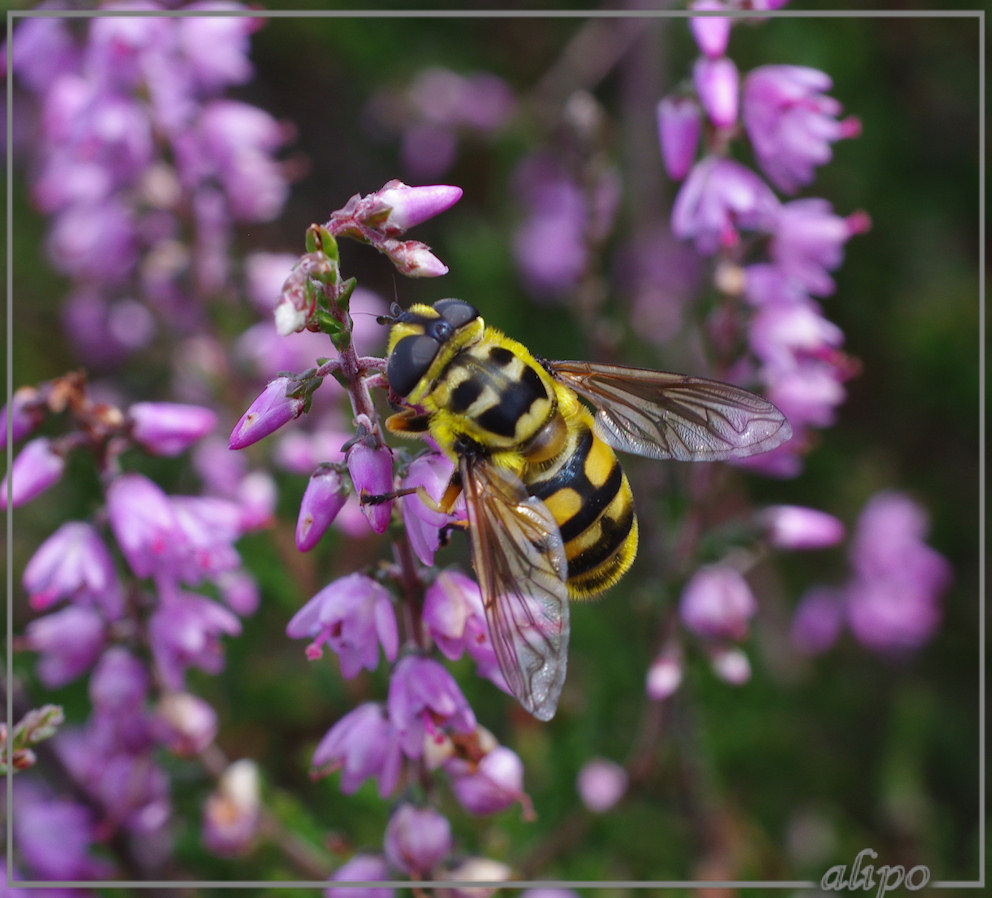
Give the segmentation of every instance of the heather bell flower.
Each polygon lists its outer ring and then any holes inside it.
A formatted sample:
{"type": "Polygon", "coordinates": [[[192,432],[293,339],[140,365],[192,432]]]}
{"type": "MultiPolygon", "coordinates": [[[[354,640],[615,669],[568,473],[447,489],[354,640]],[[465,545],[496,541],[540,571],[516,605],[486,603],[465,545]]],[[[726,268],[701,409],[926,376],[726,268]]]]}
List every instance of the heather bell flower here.
{"type": "Polygon", "coordinates": [[[476,727],[475,716],[452,676],[442,665],[432,659],[410,655],[401,659],[394,667],[390,681],[387,705],[390,722],[401,738],[403,751],[409,758],[419,758],[423,754],[425,738],[429,736],[437,741],[443,741],[442,728],[461,733],[472,733],[476,727]]]}
{"type": "Polygon", "coordinates": [[[355,677],[362,669],[373,670],[378,666],[380,644],[387,660],[395,660],[399,644],[397,624],[390,594],[382,585],[363,574],[354,573],[334,581],[318,593],[293,616],[286,628],[287,635],[293,638],[312,638],[306,652],[310,659],[321,657],[323,644],[327,644],[339,656],[342,675],[347,678],[355,677]]]}
{"type": "Polygon", "coordinates": [[[523,765],[519,757],[510,749],[503,746],[496,746],[484,754],[480,759],[473,761],[458,757],[452,757],[444,764],[444,768],[451,778],[452,791],[459,802],[470,814],[485,815],[500,812],[518,802],[522,803],[525,817],[529,817],[534,813],[529,798],[523,788],[523,765]]]}
{"type": "Polygon", "coordinates": [[[578,776],[576,784],[577,790],[584,805],[590,810],[596,813],[604,813],[614,806],[626,793],[628,782],[627,772],[619,765],[606,759],[596,758],[584,765],[578,776]]]}
{"type": "Polygon", "coordinates": [[[687,97],[666,97],[659,102],[656,110],[659,141],[664,167],[669,177],[676,181],[682,180],[689,172],[695,160],[702,128],[699,104],[695,100],[687,97]]]}
{"type": "MultiPolygon", "coordinates": [[[[387,881],[391,878],[389,868],[385,858],[379,855],[357,854],[332,874],[331,880],[343,882],[378,882],[387,881]]],[[[394,898],[395,890],[388,887],[366,886],[352,886],[330,886],[324,890],[324,898],[394,898]]]]}
{"type": "Polygon", "coordinates": [[[696,164],[682,185],[674,202],[671,221],[673,233],[680,239],[691,239],[701,254],[712,255],[720,249],[736,246],[740,239],[739,231],[769,232],[778,219],[779,202],[769,187],[751,170],[731,160],[714,156],[708,156],[696,164]]]}
{"type": "Polygon", "coordinates": [[[408,803],[402,803],[394,813],[386,827],[384,838],[384,852],[391,865],[413,877],[428,879],[431,873],[451,851],[452,841],[450,825],[447,819],[433,808],[417,808],[408,803]]]}
{"type": "Polygon", "coordinates": [[[772,546],[786,550],[823,548],[836,545],[844,539],[845,531],[842,522],[835,517],[819,510],[789,505],[770,506],[757,514],[757,520],[766,530],[766,537],[772,546]]]}
{"type": "Polygon", "coordinates": [[[713,125],[721,129],[730,129],[736,124],[739,104],[739,75],[736,67],[730,59],[723,57],[713,59],[702,57],[696,61],[693,71],[694,84],[701,105],[713,125]]]}
{"type": "Polygon", "coordinates": [[[29,602],[34,611],[46,610],[60,600],[64,599],[99,608],[108,620],[117,620],[123,613],[123,594],[110,552],[94,527],[84,522],[69,522],[64,524],[39,547],[25,568],[22,583],[29,596],[29,602]]]}
{"type": "Polygon", "coordinates": [[[341,769],[340,787],[343,794],[352,794],[369,778],[377,779],[379,795],[384,798],[393,792],[398,782],[402,768],[402,754],[398,734],[391,724],[384,708],[377,703],[369,702],[357,707],[336,722],[320,741],[312,756],[312,768],[314,776],[324,776],[341,769]]]}
{"type": "Polygon", "coordinates": [[[684,625],[697,635],[705,639],[721,641],[737,641],[746,637],[750,618],[758,611],[756,601],[746,581],[738,571],[726,564],[714,564],[699,569],[685,586],[680,600],[679,611],[684,625]]]}
{"type": "Polygon", "coordinates": [[[743,120],[759,165],[771,181],[784,192],[792,193],[813,181],[815,167],[830,162],[833,142],[860,134],[861,124],[854,116],[840,121],[841,104],[824,93],[833,85],[825,73],[809,67],[788,65],[766,65],[753,70],[746,77],[743,90],[743,120]]]}
{"type": "Polygon", "coordinates": [[[107,639],[107,625],[101,614],[94,610],[73,605],[59,611],[35,619],[28,623],[25,633],[27,646],[40,654],[37,667],[39,677],[47,687],[56,688],[70,682],[92,667],[105,647],[107,639]]]}
{"type": "Polygon", "coordinates": [[[9,472],[0,482],[0,510],[8,508],[8,488],[11,507],[17,507],[28,502],[55,484],[61,477],[65,467],[65,460],[63,455],[53,449],[51,441],[43,437],[39,437],[25,444],[15,458],[9,472]]]}
{"type": "Polygon", "coordinates": [[[217,415],[209,409],[199,406],[166,402],[158,403],[135,403],[128,410],[132,438],[152,454],[170,456],[177,455],[211,431],[217,422],[217,415]]]}
{"type": "MultiPolygon", "coordinates": [[[[360,497],[385,495],[393,491],[393,461],[390,449],[370,436],[366,439],[359,439],[349,448],[346,461],[355,491],[360,497]]],[[[372,503],[364,501],[361,506],[363,512],[374,532],[382,535],[389,526],[394,499],[372,503]]]]}
{"type": "MultiPolygon", "coordinates": [[[[726,51],[733,19],[725,15],[693,15],[689,20],[690,30],[700,50],[709,58],[721,57],[726,51]]],[[[717,13],[726,11],[727,7],[718,0],[696,0],[690,7],[691,12],[712,12],[717,13]]]]}
{"type": "MultiPolygon", "coordinates": [[[[449,514],[430,508],[416,492],[402,496],[399,500],[405,528],[414,552],[422,563],[428,566],[433,564],[434,555],[440,544],[440,528],[458,519],[458,514],[449,514]]],[[[419,457],[412,462],[400,485],[402,490],[423,488],[436,503],[441,499],[450,480],[454,467],[450,460],[438,453],[430,453],[419,457]]]]}

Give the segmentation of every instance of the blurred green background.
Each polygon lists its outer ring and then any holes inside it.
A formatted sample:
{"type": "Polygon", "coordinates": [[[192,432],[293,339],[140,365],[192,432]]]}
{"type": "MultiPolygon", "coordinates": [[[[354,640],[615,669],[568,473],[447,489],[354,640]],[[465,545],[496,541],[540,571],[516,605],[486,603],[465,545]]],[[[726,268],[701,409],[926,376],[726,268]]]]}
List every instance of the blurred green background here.
{"type": "MultiPolygon", "coordinates": [[[[883,864],[926,864],[935,880],[974,880],[979,874],[979,357],[981,349],[979,274],[979,20],[936,17],[780,19],[734,29],[729,53],[742,70],[772,62],[815,66],[832,75],[835,97],[864,124],[861,138],[841,143],[806,195],[827,197],[839,214],[867,210],[874,227],[850,242],[825,314],[846,333],[845,349],[863,363],[835,426],[825,430],[801,477],[781,482],[740,474],[754,501],[811,505],[852,524],[866,499],[879,489],[904,489],[929,511],[931,542],[955,568],[943,625],[933,642],[911,659],[888,663],[847,638],[813,662],[799,657],[786,644],[789,610],[809,585],[845,579],[845,549],[779,556],[759,572],[761,609],[747,650],[755,673],[743,688],[719,682],[699,653],[690,652],[684,687],[663,709],[644,705],[644,674],[656,648],[657,606],[678,599],[645,545],[630,577],[594,605],[575,609],[568,684],[556,719],[538,725],[463,665],[458,676],[481,722],[521,755],[538,820],[525,823],[516,809],[479,821],[443,799],[463,853],[501,859],[527,878],[598,881],[711,879],[812,880],[871,846],[883,864]],[[645,778],[619,807],[600,817],[583,810],[573,785],[580,767],[595,755],[621,762],[643,756],[645,778]]],[[[593,355],[568,301],[536,306],[514,271],[510,241],[522,211],[508,184],[523,153],[553,140],[560,106],[577,85],[592,91],[609,119],[602,148],[623,177],[620,217],[599,265],[607,286],[617,278],[618,250],[634,235],[666,222],[675,189],[664,177],[654,137],[654,104],[687,74],[696,53],[683,19],[585,20],[578,18],[306,18],[271,19],[252,39],[257,78],[239,94],[297,127],[292,156],[303,172],[281,219],[239,235],[243,249],[302,251],[303,231],[357,192],[367,193],[393,177],[414,182],[398,161],[398,135],[370,124],[368,102],[382,90],[400,90],[425,66],[497,73],[527,102],[539,87],[549,106],[532,106],[495,142],[466,141],[444,181],[464,187],[465,197],[452,211],[416,231],[451,268],[442,282],[401,280],[371,249],[343,245],[344,267],[389,301],[412,302],[457,295],[474,303],[489,321],[549,358],[593,355]],[[597,71],[595,55],[612,46],[620,52],[597,71]]],[[[387,548],[372,538],[356,551],[338,536],[287,571],[284,563],[304,482],[283,476],[277,530],[250,536],[242,546],[263,587],[263,606],[228,647],[227,671],[215,678],[193,674],[192,685],[222,711],[221,748],[259,761],[267,782],[267,799],[297,833],[322,845],[331,831],[344,859],[353,845],[378,850],[387,812],[371,784],[347,798],[333,778],[312,784],[307,775],[311,751],[324,731],[356,701],[385,696],[383,673],[342,682],[333,661],[306,663],[301,645],[282,637],[286,621],[317,587],[387,548]]],[[[41,247],[44,226],[14,179],[14,387],[56,374],[73,364],[52,322],[64,285],[46,264],[41,247]]],[[[198,846],[199,803],[208,783],[191,765],[175,762],[180,858],[200,879],[299,879],[273,847],[231,864],[206,857],[198,846]]],[[[604,308],[623,358],[661,368],[683,368],[687,348],[641,342],[628,296],[611,290],[604,308]]],[[[684,473],[631,462],[628,466],[640,514],[666,524],[684,491],[684,473]]],[[[61,519],[65,508],[43,499],[16,517],[15,578],[32,547],[61,519]]],[[[85,714],[82,683],[58,693],[76,720],[85,714]]],[[[456,539],[438,562],[465,561],[464,545],[456,539]]]]}

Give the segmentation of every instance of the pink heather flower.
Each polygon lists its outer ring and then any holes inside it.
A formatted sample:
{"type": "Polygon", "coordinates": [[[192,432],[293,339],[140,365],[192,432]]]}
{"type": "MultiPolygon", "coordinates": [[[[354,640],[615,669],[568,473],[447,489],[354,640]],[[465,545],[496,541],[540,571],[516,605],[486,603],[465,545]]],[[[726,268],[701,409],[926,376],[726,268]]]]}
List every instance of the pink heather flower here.
{"type": "Polygon", "coordinates": [[[681,650],[677,645],[665,646],[652,663],[648,670],[646,678],[646,693],[651,700],[660,701],[665,700],[675,693],[681,684],[683,676],[684,661],[681,650]]]}
{"type": "Polygon", "coordinates": [[[61,478],[65,465],[64,456],[53,449],[51,441],[43,436],[32,440],[25,444],[15,458],[9,472],[0,483],[0,509],[7,509],[9,485],[11,507],[17,507],[30,501],[55,484],[61,478]]]}
{"type": "Polygon", "coordinates": [[[725,57],[714,59],[702,57],[696,61],[693,70],[693,77],[696,91],[703,109],[712,123],[718,128],[725,129],[732,128],[737,122],[739,99],[739,78],[737,68],[731,60],[725,57]]]}
{"type": "Polygon", "coordinates": [[[165,402],[159,403],[135,403],[127,410],[131,425],[131,436],[152,454],[172,456],[180,453],[212,430],[217,422],[217,415],[209,409],[200,406],[165,402]]]}
{"type": "Polygon", "coordinates": [[[845,531],[842,522],[835,517],[819,510],[789,505],[767,507],[757,515],[757,520],[767,531],[767,539],[772,546],[783,549],[803,549],[822,548],[836,545],[844,539],[845,531]]]}
{"type": "Polygon", "coordinates": [[[379,645],[390,662],[396,658],[399,642],[397,625],[390,594],[383,586],[364,574],[354,573],[334,581],[319,592],[296,613],[285,629],[289,638],[313,638],[306,655],[312,659],[320,657],[325,642],[339,656],[342,676],[352,678],[363,669],[374,670],[379,664],[379,645]]]}
{"type": "Polygon", "coordinates": [[[792,201],[780,207],[770,248],[771,257],[781,268],[783,272],[797,281],[810,293],[817,296],[825,296],[834,293],[835,285],[828,272],[838,267],[843,260],[843,246],[850,237],[868,230],[871,222],[864,213],[855,213],[845,219],[834,214],[830,203],[822,199],[810,198],[792,201]]]}
{"type": "Polygon", "coordinates": [[[664,97],[657,106],[657,121],[659,141],[665,169],[670,178],[677,181],[682,180],[689,172],[695,160],[702,126],[699,107],[695,100],[685,97],[664,97]]]}
{"type": "Polygon", "coordinates": [[[250,616],[257,610],[260,599],[259,587],[254,578],[243,569],[220,572],[212,578],[214,583],[218,590],[223,601],[237,614],[242,617],[250,616]]]}
{"type": "Polygon", "coordinates": [[[77,69],[79,62],[79,52],[67,27],[67,20],[54,18],[26,18],[22,20],[3,49],[3,61],[6,66],[6,54],[11,52],[13,70],[20,82],[35,94],[42,94],[50,89],[57,80],[77,69]]]}
{"type": "Polygon", "coordinates": [[[685,626],[693,632],[706,639],[723,640],[741,640],[748,634],[748,621],[757,612],[757,605],[749,586],[741,574],[727,564],[714,564],[700,568],[684,587],[680,601],[680,615],[685,626]]]}
{"type": "Polygon", "coordinates": [[[230,449],[241,449],[272,433],[290,421],[300,416],[304,412],[305,401],[303,397],[289,397],[286,392],[296,385],[295,379],[283,376],[270,381],[262,392],[252,403],[235,427],[230,436],[229,445],[230,449]]]}
{"type": "Polygon", "coordinates": [[[53,265],[60,271],[73,278],[114,283],[121,281],[131,270],[137,258],[136,234],[138,230],[133,212],[114,196],[96,203],[71,205],[58,213],[53,222],[47,241],[47,251],[53,265]]]}
{"type": "MultiPolygon", "coordinates": [[[[352,445],[348,452],[346,460],[355,492],[360,496],[379,496],[389,493],[393,490],[393,481],[392,454],[387,446],[377,443],[374,447],[369,445],[362,439],[352,445]]],[[[381,534],[388,528],[392,511],[393,499],[375,504],[363,503],[361,508],[374,532],[381,534]]]]}
{"type": "MultiPolygon", "coordinates": [[[[209,92],[218,91],[230,85],[245,83],[251,78],[253,71],[249,58],[249,35],[259,27],[259,20],[236,16],[209,16],[183,17],[176,21],[176,41],[178,49],[189,66],[191,74],[202,89],[209,92]]],[[[190,10],[245,11],[240,3],[212,1],[189,3],[184,9],[190,10]]]]}
{"type": "Polygon", "coordinates": [[[420,72],[415,78],[410,88],[411,101],[423,118],[437,125],[468,128],[482,132],[491,132],[501,127],[513,111],[514,99],[510,88],[505,81],[487,72],[462,75],[440,67],[430,67],[420,72]]]}
{"type": "Polygon", "coordinates": [[[134,573],[141,578],[169,570],[176,558],[183,539],[176,513],[167,495],[152,481],[140,474],[124,474],[115,479],[107,491],[107,506],[110,524],[121,550],[134,573]]]}
{"type": "Polygon", "coordinates": [[[364,198],[370,206],[371,224],[388,236],[396,236],[452,207],[463,195],[461,187],[446,185],[435,185],[412,187],[394,179],[369,197],[364,198]]]}
{"type": "Polygon", "coordinates": [[[177,155],[181,175],[198,183],[215,177],[223,187],[229,209],[235,220],[247,222],[269,221],[279,213],[288,194],[288,184],[281,166],[271,155],[286,142],[287,130],[263,109],[232,100],[214,100],[207,105],[200,114],[196,129],[177,142],[177,155]]]}
{"type": "Polygon", "coordinates": [[[843,342],[845,336],[839,327],[824,317],[821,307],[813,300],[807,298],[790,302],[773,301],[762,304],[753,316],[749,333],[749,342],[756,356],[767,366],[788,369],[793,368],[804,359],[819,359],[829,361],[843,342]]]}
{"type": "Polygon", "coordinates": [[[927,517],[923,509],[907,497],[898,493],[884,492],[874,496],[864,508],[857,523],[850,551],[854,577],[846,590],[847,616],[851,631],[861,643],[878,651],[897,651],[917,648],[929,641],[939,625],[942,614],[939,599],[951,580],[951,569],[945,558],[923,542],[928,525],[927,517]]]}
{"type": "Polygon", "coordinates": [[[590,810],[596,813],[604,813],[614,806],[625,794],[628,782],[627,773],[622,767],[609,760],[597,758],[584,765],[578,776],[576,786],[583,804],[590,810]]]}
{"type": "Polygon", "coordinates": [[[33,879],[67,881],[107,879],[114,873],[108,861],[89,854],[98,839],[96,822],[90,809],[67,799],[45,797],[33,783],[21,782],[20,777],[14,793],[14,812],[12,816],[14,831],[14,842],[25,865],[31,870],[33,879]]]}
{"type": "Polygon", "coordinates": [[[220,673],[224,664],[223,651],[220,639],[221,635],[238,635],[241,630],[240,622],[234,614],[222,606],[202,596],[189,593],[177,593],[161,596],[162,601],[149,620],[148,635],[153,657],[163,681],[168,688],[178,691],[183,689],[186,669],[196,667],[212,674],[220,673]]]}
{"type": "MultiPolygon", "coordinates": [[[[387,881],[391,878],[389,868],[384,858],[380,855],[356,854],[330,877],[333,881],[350,882],[378,882],[387,881]]],[[[395,890],[388,887],[362,886],[331,886],[324,890],[324,898],[394,898],[395,890]]]]}
{"type": "Polygon", "coordinates": [[[808,67],[787,65],[766,65],[753,70],[746,76],[743,91],[743,117],[745,126],[760,166],[772,182],[785,192],[792,193],[814,180],[814,168],[829,161],[832,155],[831,144],[839,139],[858,136],[861,123],[854,117],[838,121],[841,103],[823,93],[833,85],[825,73],[808,67]]]}
{"type": "Polygon", "coordinates": [[[529,798],[523,790],[523,765],[519,757],[509,748],[496,746],[475,763],[456,757],[449,759],[444,766],[451,779],[451,786],[457,800],[468,812],[479,815],[487,815],[504,810],[519,801],[523,804],[526,814],[533,812],[529,798]]]}
{"type": "Polygon", "coordinates": [[[402,803],[394,813],[386,827],[384,838],[384,851],[387,858],[394,867],[419,878],[432,878],[429,874],[435,869],[451,850],[452,844],[450,825],[445,817],[432,808],[417,808],[408,803],[402,803]]]}
{"type": "Polygon", "coordinates": [[[812,655],[820,654],[828,650],[835,642],[843,626],[845,614],[843,596],[839,591],[824,587],[816,587],[806,592],[802,597],[795,611],[791,625],[791,639],[800,651],[812,655]]]}
{"type": "Polygon", "coordinates": [[[176,562],[171,572],[177,580],[190,584],[197,584],[203,580],[236,569],[240,564],[240,558],[233,544],[242,533],[242,510],[236,503],[220,498],[200,496],[172,496],[170,501],[176,522],[179,541],[175,547],[176,562]]]}
{"type": "Polygon", "coordinates": [[[324,776],[341,769],[340,789],[344,794],[353,794],[367,778],[376,778],[380,796],[384,798],[393,792],[399,780],[402,764],[402,755],[398,736],[380,705],[370,702],[359,706],[340,719],[323,737],[314,752],[312,766],[315,775],[324,776]]]}
{"type": "MultiPolygon", "coordinates": [[[[415,493],[400,497],[400,505],[404,524],[414,552],[422,563],[428,566],[433,564],[434,555],[439,545],[439,531],[441,527],[457,519],[458,515],[441,513],[432,509],[415,493]]],[[[402,489],[424,488],[430,497],[436,501],[440,500],[451,478],[455,466],[447,457],[431,452],[412,461],[400,485],[402,489]]]]}
{"type": "Polygon", "coordinates": [[[90,676],[88,693],[95,710],[106,715],[137,717],[147,697],[150,683],[147,666],[122,646],[112,646],[103,653],[90,676]]]}
{"type": "MultiPolygon", "coordinates": [[[[714,58],[722,56],[725,52],[728,44],[732,20],[729,16],[709,15],[707,16],[692,16],[689,21],[690,30],[699,48],[707,57],[714,58]]],[[[718,0],[698,0],[690,5],[690,10],[694,12],[717,12],[726,11],[727,7],[718,0]]]]}
{"type": "Polygon", "coordinates": [[[410,655],[401,659],[394,667],[390,682],[387,705],[390,721],[400,737],[403,751],[409,758],[419,758],[423,753],[425,736],[430,735],[437,740],[443,738],[439,727],[449,728],[460,733],[474,732],[476,725],[475,716],[453,678],[441,664],[431,659],[410,655]]]}
{"type": "Polygon", "coordinates": [[[170,752],[179,757],[194,757],[205,749],[214,741],[218,728],[217,715],[212,706],[200,697],[187,692],[168,692],[161,698],[155,710],[155,720],[153,727],[157,738],[170,752]]]}
{"type": "Polygon", "coordinates": [[[489,679],[504,691],[509,691],[498,665],[488,628],[479,586],[473,579],[455,571],[442,571],[426,590],[422,612],[422,622],[442,654],[451,660],[458,660],[466,651],[476,664],[479,674],[489,679]]]}
{"type": "Polygon", "coordinates": [[[671,224],[673,232],[679,239],[692,239],[700,254],[711,255],[722,247],[731,247],[739,242],[738,230],[770,231],[777,220],[779,204],[771,190],[758,176],[745,167],[731,160],[713,156],[708,156],[696,164],[680,189],[673,207],[671,224]]]}
{"type": "Polygon", "coordinates": [[[322,467],[312,475],[305,490],[300,506],[295,536],[296,545],[300,552],[310,551],[318,542],[345,504],[348,494],[342,475],[334,468],[322,467]]]}
{"type": "Polygon", "coordinates": [[[259,774],[255,763],[247,759],[241,759],[230,764],[219,779],[217,790],[210,795],[204,804],[202,838],[207,851],[222,857],[233,858],[244,856],[252,849],[259,828],[260,802],[259,774]]]}
{"type": "Polygon", "coordinates": [[[820,427],[830,426],[835,421],[835,410],[847,398],[843,383],[846,378],[844,370],[826,360],[808,359],[791,367],[771,367],[762,374],[767,386],[766,393],[768,397],[797,429],[805,425],[820,427]]]}
{"type": "Polygon", "coordinates": [[[38,611],[46,610],[62,598],[98,607],[108,620],[117,620],[123,614],[123,595],[111,555],[96,530],[89,524],[82,522],[69,522],[64,524],[39,547],[26,566],[22,581],[32,608],[38,611]]]}
{"type": "Polygon", "coordinates": [[[32,387],[21,387],[13,393],[10,405],[4,405],[0,416],[0,449],[5,449],[8,444],[8,426],[10,427],[12,443],[18,442],[34,430],[41,422],[43,413],[34,406],[37,396],[37,390],[32,387]]]}
{"type": "Polygon", "coordinates": [[[300,261],[300,257],[292,253],[256,251],[246,255],[243,264],[245,279],[245,289],[248,297],[259,311],[266,314],[270,312],[278,299],[289,274],[300,261]]]}
{"type": "Polygon", "coordinates": [[[26,627],[26,642],[31,649],[41,654],[38,664],[38,674],[43,683],[50,688],[56,688],[70,682],[90,668],[98,658],[105,645],[107,635],[106,624],[101,615],[92,609],[75,606],[70,606],[62,610],[33,620],[26,627]]]}
{"type": "Polygon", "coordinates": [[[758,263],[741,268],[744,277],[743,295],[747,302],[758,308],[767,304],[786,305],[805,302],[810,299],[801,284],[784,272],[779,266],[769,263],[758,263]]]}

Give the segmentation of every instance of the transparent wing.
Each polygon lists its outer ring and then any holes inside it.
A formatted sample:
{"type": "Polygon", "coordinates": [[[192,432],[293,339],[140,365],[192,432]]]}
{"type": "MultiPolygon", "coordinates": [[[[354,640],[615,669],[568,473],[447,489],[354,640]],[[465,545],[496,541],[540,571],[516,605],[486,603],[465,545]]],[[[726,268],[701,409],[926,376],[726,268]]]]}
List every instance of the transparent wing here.
{"type": "Polygon", "coordinates": [[[490,633],[500,668],[511,691],[529,713],[542,720],[548,720],[554,715],[565,678],[569,629],[566,555],[557,524],[545,504],[528,495],[519,479],[481,459],[462,458],[460,465],[475,570],[478,577],[490,633]]]}
{"type": "Polygon", "coordinates": [[[791,437],[792,428],[782,412],[766,399],[746,390],[714,380],[637,368],[570,361],[557,361],[548,363],[557,378],[597,407],[596,422],[600,437],[615,449],[652,458],[706,461],[748,456],[773,449],[791,437]]]}

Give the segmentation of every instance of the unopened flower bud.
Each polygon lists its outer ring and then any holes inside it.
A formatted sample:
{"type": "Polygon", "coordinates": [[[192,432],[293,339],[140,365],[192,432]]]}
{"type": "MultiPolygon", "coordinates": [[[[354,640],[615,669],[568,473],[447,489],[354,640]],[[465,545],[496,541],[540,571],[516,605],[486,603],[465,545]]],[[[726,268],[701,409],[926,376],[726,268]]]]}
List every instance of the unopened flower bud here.
{"type": "Polygon", "coordinates": [[[395,236],[445,211],[456,203],[464,193],[460,187],[447,185],[435,185],[412,187],[397,180],[391,180],[373,196],[376,200],[375,210],[388,209],[384,219],[376,222],[375,226],[385,234],[395,236]]]}
{"type": "Polygon", "coordinates": [[[657,108],[657,119],[659,139],[663,161],[667,174],[674,180],[681,180],[689,171],[695,159],[702,127],[699,107],[695,101],[689,98],[667,97],[660,101],[657,108]]]}
{"type": "Polygon", "coordinates": [[[206,801],[203,814],[203,841],[208,850],[223,857],[236,857],[244,855],[250,849],[258,827],[259,809],[259,779],[257,766],[251,760],[243,759],[231,764],[220,778],[218,789],[206,801]]]}
{"type": "Polygon", "coordinates": [[[399,272],[409,277],[438,277],[448,273],[448,268],[431,251],[427,245],[418,241],[411,240],[399,242],[394,240],[385,242],[382,248],[399,272]]]}
{"type": "MultiPolygon", "coordinates": [[[[488,858],[470,857],[460,862],[456,867],[442,872],[441,879],[455,882],[470,883],[474,882],[489,883],[508,881],[513,873],[512,869],[505,864],[488,858]]],[[[460,885],[440,888],[437,891],[438,898],[489,898],[498,892],[500,888],[490,885],[460,885]]]]}
{"type": "Polygon", "coordinates": [[[623,796],[627,789],[628,777],[626,771],[614,762],[599,758],[586,763],[579,774],[576,785],[581,799],[588,809],[597,813],[603,813],[613,807],[623,796]]]}
{"type": "MultiPolygon", "coordinates": [[[[707,57],[714,58],[721,56],[725,53],[728,44],[732,21],[730,17],[718,15],[691,16],[689,23],[690,29],[696,42],[700,49],[707,57]]],[[[716,12],[725,11],[726,7],[718,0],[698,0],[690,6],[692,11],[707,12],[716,12]]]]}
{"type": "Polygon", "coordinates": [[[209,703],[195,695],[184,692],[171,692],[164,695],[156,709],[158,726],[156,728],[159,738],[169,751],[180,757],[192,757],[198,754],[213,742],[218,726],[216,713],[209,703]]]}
{"type": "Polygon", "coordinates": [[[683,660],[681,650],[675,645],[665,647],[652,663],[648,671],[646,679],[646,692],[648,697],[656,701],[662,701],[670,697],[678,688],[682,682],[683,672],[683,660]]]}
{"type": "Polygon", "coordinates": [[[35,429],[41,421],[42,414],[40,410],[30,406],[37,397],[37,390],[32,387],[20,387],[12,396],[10,405],[5,405],[0,413],[0,450],[7,447],[8,425],[11,430],[11,440],[16,443],[35,429]]]}
{"type": "Polygon", "coordinates": [[[726,648],[722,646],[714,648],[711,652],[710,660],[714,673],[728,684],[738,686],[743,685],[749,681],[751,676],[751,668],[749,660],[744,651],[737,647],[726,648]]]}
{"type": "Polygon", "coordinates": [[[387,529],[391,517],[393,502],[392,498],[381,500],[382,496],[388,495],[393,489],[392,453],[387,446],[380,444],[370,446],[366,440],[360,439],[350,447],[347,457],[347,465],[355,491],[363,500],[372,498],[372,501],[363,501],[361,507],[374,532],[381,534],[387,529]]]}
{"type": "Polygon", "coordinates": [[[529,798],[523,790],[523,765],[519,757],[510,749],[503,746],[498,746],[487,752],[476,764],[457,757],[449,759],[445,767],[451,777],[452,790],[460,804],[471,813],[479,815],[491,814],[504,810],[519,800],[522,804],[526,815],[534,814],[529,798]]]}
{"type": "Polygon", "coordinates": [[[297,547],[302,553],[311,550],[326,531],[344,505],[347,497],[347,490],[341,473],[332,467],[322,467],[311,476],[301,501],[295,537],[297,547]]]}
{"type": "Polygon", "coordinates": [[[738,640],[747,636],[749,620],[757,610],[756,602],[748,584],[740,573],[727,564],[714,564],[702,568],[694,574],[683,590],[680,602],[680,615],[687,628],[703,638],[722,640],[738,640]]]}
{"type": "Polygon", "coordinates": [[[131,422],[131,434],[136,441],[153,454],[171,456],[179,454],[191,444],[210,432],[216,424],[217,416],[212,410],[200,406],[174,403],[149,403],[133,404],[127,412],[131,422]]]}
{"type": "Polygon", "coordinates": [[[386,856],[393,865],[410,875],[415,875],[425,878],[436,868],[452,848],[450,824],[445,817],[431,808],[419,809],[407,803],[402,803],[387,824],[384,839],[384,848],[386,856]]]}
{"type": "Polygon", "coordinates": [[[229,445],[230,449],[241,449],[268,435],[303,413],[305,402],[304,397],[287,397],[287,391],[296,383],[292,378],[284,376],[272,380],[254,401],[235,427],[230,436],[229,445]]]}
{"type": "Polygon", "coordinates": [[[714,59],[704,58],[697,60],[693,70],[693,78],[700,101],[710,120],[716,127],[726,129],[732,127],[737,121],[739,98],[739,81],[737,69],[733,62],[725,57],[714,59]]]}
{"type": "Polygon", "coordinates": [[[10,471],[0,483],[0,510],[7,508],[8,498],[8,479],[10,483],[10,499],[11,507],[16,507],[24,504],[49,488],[60,479],[65,467],[64,457],[52,449],[51,443],[47,438],[41,437],[28,442],[21,450],[14,460],[10,471]]]}
{"type": "MultiPolygon", "coordinates": [[[[390,880],[390,872],[385,859],[379,855],[357,854],[333,873],[331,880],[345,882],[378,882],[390,880]]],[[[360,886],[332,886],[324,890],[325,898],[393,898],[395,891],[388,887],[360,886]]]]}
{"type": "Polygon", "coordinates": [[[845,531],[842,522],[833,516],[818,510],[798,506],[782,505],[769,507],[760,512],[757,517],[759,523],[767,529],[767,539],[772,546],[783,549],[800,549],[823,548],[838,544],[844,537],[845,531]]]}

